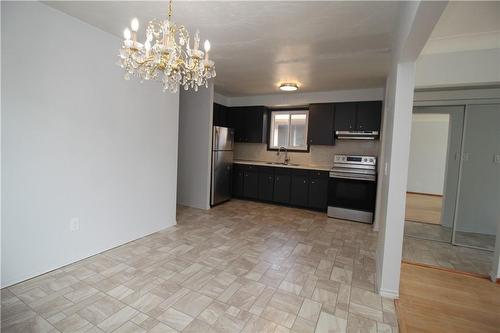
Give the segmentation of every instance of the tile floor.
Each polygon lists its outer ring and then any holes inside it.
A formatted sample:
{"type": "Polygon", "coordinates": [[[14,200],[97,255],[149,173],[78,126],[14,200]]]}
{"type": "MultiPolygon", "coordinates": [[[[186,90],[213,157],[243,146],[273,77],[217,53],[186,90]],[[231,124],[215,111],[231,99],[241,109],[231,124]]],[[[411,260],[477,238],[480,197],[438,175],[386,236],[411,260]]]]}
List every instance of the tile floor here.
{"type": "MultiPolygon", "coordinates": [[[[424,223],[409,221],[405,221],[405,235],[430,240],[435,240],[443,242],[451,242],[452,234],[452,229],[440,225],[424,223]]],[[[493,251],[495,247],[495,243],[496,237],[493,235],[456,231],[456,243],[458,244],[477,247],[493,251]]]]}
{"type": "Polygon", "coordinates": [[[459,246],[454,246],[448,243],[444,243],[435,241],[425,240],[409,237],[405,237],[403,245],[403,260],[411,262],[426,264],[441,267],[448,268],[460,271],[475,273],[483,275],[490,275],[493,253],[489,251],[473,249],[459,246]]]}
{"type": "Polygon", "coordinates": [[[259,203],[234,200],[208,211],[180,207],[178,211],[178,225],[68,266],[2,290],[2,332],[178,332],[298,332],[396,332],[397,326],[394,303],[377,295],[374,286],[376,232],[371,232],[371,226],[326,218],[325,214],[259,203]]]}

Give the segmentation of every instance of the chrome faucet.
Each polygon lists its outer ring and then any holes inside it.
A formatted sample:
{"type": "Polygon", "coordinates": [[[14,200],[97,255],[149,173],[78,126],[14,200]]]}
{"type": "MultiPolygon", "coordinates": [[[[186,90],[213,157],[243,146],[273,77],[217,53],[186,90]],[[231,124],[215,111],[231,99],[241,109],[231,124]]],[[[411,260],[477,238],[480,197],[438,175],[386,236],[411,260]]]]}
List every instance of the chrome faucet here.
{"type": "Polygon", "coordinates": [[[277,152],[277,156],[279,156],[282,149],[285,151],[285,156],[283,164],[288,165],[288,164],[290,160],[288,156],[288,151],[286,147],[282,146],[280,146],[277,152]]]}

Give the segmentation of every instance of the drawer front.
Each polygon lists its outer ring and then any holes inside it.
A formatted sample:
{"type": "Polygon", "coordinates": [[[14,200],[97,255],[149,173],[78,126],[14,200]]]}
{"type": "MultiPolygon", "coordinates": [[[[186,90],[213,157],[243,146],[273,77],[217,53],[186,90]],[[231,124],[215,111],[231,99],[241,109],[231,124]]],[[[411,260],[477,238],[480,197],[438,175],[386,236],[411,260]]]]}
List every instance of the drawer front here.
{"type": "Polygon", "coordinates": [[[310,173],[310,178],[327,179],[329,177],[329,173],[328,171],[316,170],[311,170],[310,173]]]}

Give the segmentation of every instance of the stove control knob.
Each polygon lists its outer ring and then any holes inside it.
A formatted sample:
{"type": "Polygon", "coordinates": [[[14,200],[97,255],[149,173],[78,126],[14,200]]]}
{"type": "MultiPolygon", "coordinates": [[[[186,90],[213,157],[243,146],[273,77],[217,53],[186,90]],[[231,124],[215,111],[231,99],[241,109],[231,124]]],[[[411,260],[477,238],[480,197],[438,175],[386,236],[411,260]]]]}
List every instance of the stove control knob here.
{"type": "Polygon", "coordinates": [[[367,158],[363,158],[363,162],[367,162],[367,158]]]}

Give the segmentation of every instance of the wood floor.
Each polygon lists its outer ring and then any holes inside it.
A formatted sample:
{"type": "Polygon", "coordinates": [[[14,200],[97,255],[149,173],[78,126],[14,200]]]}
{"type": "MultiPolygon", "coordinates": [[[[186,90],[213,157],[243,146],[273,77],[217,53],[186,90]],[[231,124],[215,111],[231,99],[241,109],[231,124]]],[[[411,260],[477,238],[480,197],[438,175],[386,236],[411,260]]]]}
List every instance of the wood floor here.
{"type": "Polygon", "coordinates": [[[411,264],[403,263],[401,273],[400,298],[397,302],[400,329],[402,333],[421,332],[500,332],[500,286],[486,279],[455,272],[448,271],[411,264]]]}
{"type": "Polygon", "coordinates": [[[443,197],[439,196],[415,193],[408,192],[406,196],[406,215],[405,219],[409,221],[419,222],[433,224],[441,224],[441,214],[443,197]]]}

